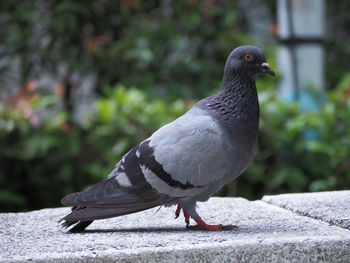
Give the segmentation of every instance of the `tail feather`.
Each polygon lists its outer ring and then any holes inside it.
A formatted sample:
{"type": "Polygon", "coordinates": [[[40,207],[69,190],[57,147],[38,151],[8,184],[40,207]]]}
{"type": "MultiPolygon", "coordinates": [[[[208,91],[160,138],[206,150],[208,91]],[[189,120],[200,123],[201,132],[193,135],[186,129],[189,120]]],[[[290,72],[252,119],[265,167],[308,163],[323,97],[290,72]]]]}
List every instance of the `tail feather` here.
{"type": "Polygon", "coordinates": [[[75,226],[70,229],[69,230],[70,233],[76,233],[81,232],[93,222],[93,220],[89,221],[66,221],[63,223],[62,224],[63,227],[68,228],[73,225],[76,224],[75,226]]]}
{"type": "Polygon", "coordinates": [[[74,206],[76,205],[75,200],[75,199],[80,192],[75,192],[77,193],[73,193],[66,196],[61,200],[61,204],[63,204],[65,206],[74,206]]]}
{"type": "MultiPolygon", "coordinates": [[[[76,225],[69,230],[70,233],[74,233],[81,232],[93,222],[93,220],[89,221],[73,221],[65,220],[65,218],[63,218],[59,220],[59,222],[64,221],[61,225],[65,228],[68,228],[73,225],[76,224],[76,225]]],[[[85,209],[86,207],[77,206],[73,206],[72,209],[72,213],[76,211],[85,209]]]]}
{"type": "Polygon", "coordinates": [[[137,212],[155,207],[161,204],[160,202],[152,202],[150,203],[142,203],[130,204],[126,206],[116,207],[87,207],[76,209],[62,219],[66,221],[87,221],[99,219],[102,219],[124,215],[137,212]]]}
{"type": "Polygon", "coordinates": [[[120,216],[137,212],[149,209],[157,206],[162,204],[168,200],[156,200],[155,202],[139,203],[125,205],[117,207],[77,207],[69,214],[61,219],[60,221],[64,221],[62,224],[63,227],[68,228],[73,225],[76,224],[74,227],[69,230],[69,232],[81,232],[95,220],[98,219],[103,219],[120,216]]]}

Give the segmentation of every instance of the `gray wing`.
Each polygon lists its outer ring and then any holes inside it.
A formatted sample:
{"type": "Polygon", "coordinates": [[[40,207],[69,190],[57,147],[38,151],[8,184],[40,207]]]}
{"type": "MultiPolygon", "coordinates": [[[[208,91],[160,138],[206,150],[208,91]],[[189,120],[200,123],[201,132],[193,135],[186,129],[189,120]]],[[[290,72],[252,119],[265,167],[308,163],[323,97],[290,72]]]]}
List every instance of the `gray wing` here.
{"type": "Polygon", "coordinates": [[[148,183],[160,193],[166,194],[173,197],[188,197],[197,195],[203,192],[206,188],[215,183],[220,183],[228,173],[239,175],[239,163],[235,165],[234,149],[225,132],[215,120],[203,110],[195,107],[184,115],[173,122],[161,128],[157,131],[148,139],[141,144],[137,152],[139,158],[142,171],[148,183]]]}

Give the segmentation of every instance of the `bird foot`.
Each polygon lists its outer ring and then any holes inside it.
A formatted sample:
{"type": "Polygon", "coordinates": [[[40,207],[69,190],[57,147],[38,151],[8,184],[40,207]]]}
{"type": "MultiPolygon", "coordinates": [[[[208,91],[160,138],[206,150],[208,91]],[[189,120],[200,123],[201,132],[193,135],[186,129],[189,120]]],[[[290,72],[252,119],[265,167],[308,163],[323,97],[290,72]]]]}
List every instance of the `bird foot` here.
{"type": "Polygon", "coordinates": [[[222,224],[216,225],[212,225],[206,224],[199,216],[199,218],[197,221],[196,219],[197,225],[191,226],[187,225],[187,229],[191,230],[195,230],[212,231],[224,231],[237,229],[239,227],[232,225],[220,225],[222,224]]]}
{"type": "Polygon", "coordinates": [[[220,225],[222,224],[216,225],[209,225],[204,222],[200,217],[196,220],[195,220],[197,223],[197,225],[190,226],[189,224],[190,220],[190,216],[183,210],[180,204],[178,204],[175,213],[175,219],[178,218],[182,209],[185,218],[186,228],[189,230],[194,230],[213,231],[220,231],[233,230],[238,228],[237,226],[233,225],[220,225]]]}

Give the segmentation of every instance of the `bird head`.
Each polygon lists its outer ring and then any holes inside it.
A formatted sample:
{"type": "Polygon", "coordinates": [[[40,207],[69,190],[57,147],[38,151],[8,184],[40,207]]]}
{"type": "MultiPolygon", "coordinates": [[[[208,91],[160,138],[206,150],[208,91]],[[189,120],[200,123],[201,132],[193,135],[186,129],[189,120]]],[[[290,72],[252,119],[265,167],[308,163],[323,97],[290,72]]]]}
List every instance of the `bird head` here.
{"type": "Polygon", "coordinates": [[[245,74],[249,77],[256,78],[256,76],[263,74],[268,74],[272,76],[276,76],[273,70],[272,70],[267,62],[265,57],[262,51],[258,47],[252,46],[241,46],[234,49],[229,56],[226,63],[225,68],[225,73],[231,74],[235,72],[241,74],[245,74]]]}

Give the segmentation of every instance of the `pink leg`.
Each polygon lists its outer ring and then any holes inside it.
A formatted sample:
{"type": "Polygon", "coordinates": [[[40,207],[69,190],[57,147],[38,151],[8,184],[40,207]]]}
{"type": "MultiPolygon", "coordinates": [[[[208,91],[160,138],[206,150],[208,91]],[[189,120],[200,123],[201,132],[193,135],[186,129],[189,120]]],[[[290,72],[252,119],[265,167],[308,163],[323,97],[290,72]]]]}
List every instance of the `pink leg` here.
{"type": "Polygon", "coordinates": [[[197,225],[191,226],[189,225],[190,217],[185,210],[182,209],[180,204],[178,204],[177,207],[175,214],[175,218],[178,218],[180,214],[181,210],[183,210],[183,213],[185,218],[186,228],[190,230],[194,230],[213,231],[232,230],[236,229],[237,227],[238,226],[230,225],[226,225],[224,226],[220,224],[218,225],[209,225],[204,222],[200,216],[196,221],[197,225]]]}

